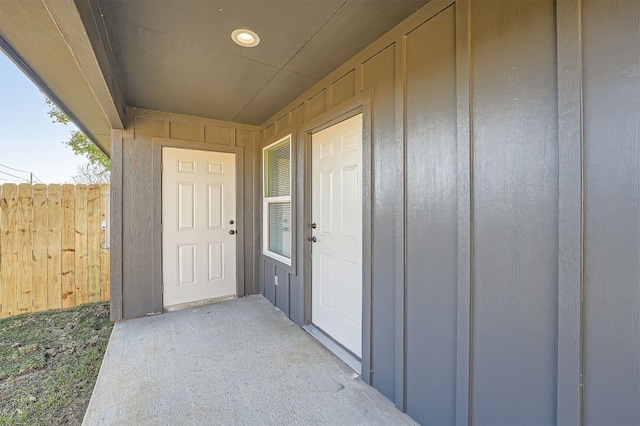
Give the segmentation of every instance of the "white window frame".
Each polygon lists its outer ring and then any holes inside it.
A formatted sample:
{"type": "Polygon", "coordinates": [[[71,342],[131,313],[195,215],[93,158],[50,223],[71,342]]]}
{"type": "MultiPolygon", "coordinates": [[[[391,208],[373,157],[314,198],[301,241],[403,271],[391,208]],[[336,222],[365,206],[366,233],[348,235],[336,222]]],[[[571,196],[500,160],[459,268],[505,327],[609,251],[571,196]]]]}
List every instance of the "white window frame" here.
{"type": "Polygon", "coordinates": [[[293,210],[291,193],[292,189],[292,135],[290,134],[263,148],[262,159],[262,179],[263,183],[262,187],[263,201],[263,225],[262,229],[263,253],[268,256],[287,265],[291,266],[291,258],[282,255],[269,250],[269,204],[289,202],[291,209],[290,239],[289,244],[293,253],[293,210]],[[290,163],[289,172],[289,196],[284,196],[267,197],[267,177],[266,152],[280,144],[287,139],[289,140],[289,159],[290,163]]]}

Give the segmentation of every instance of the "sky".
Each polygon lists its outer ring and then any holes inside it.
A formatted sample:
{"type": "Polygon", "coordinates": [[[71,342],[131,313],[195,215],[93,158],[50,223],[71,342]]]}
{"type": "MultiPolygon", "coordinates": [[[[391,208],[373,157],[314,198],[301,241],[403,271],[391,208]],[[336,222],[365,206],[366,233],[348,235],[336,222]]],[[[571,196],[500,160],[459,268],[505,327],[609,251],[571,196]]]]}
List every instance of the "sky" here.
{"type": "Polygon", "coordinates": [[[48,114],[48,108],[45,104],[45,97],[40,91],[15,65],[4,53],[0,50],[0,184],[21,179],[25,183],[29,178],[31,173],[35,174],[34,182],[39,181],[43,183],[73,183],[72,176],[77,175],[77,166],[86,163],[85,157],[77,156],[61,142],[70,139],[70,132],[77,129],[72,123],[65,125],[58,123],[53,123],[48,114]],[[19,169],[20,172],[8,168],[19,169]]]}

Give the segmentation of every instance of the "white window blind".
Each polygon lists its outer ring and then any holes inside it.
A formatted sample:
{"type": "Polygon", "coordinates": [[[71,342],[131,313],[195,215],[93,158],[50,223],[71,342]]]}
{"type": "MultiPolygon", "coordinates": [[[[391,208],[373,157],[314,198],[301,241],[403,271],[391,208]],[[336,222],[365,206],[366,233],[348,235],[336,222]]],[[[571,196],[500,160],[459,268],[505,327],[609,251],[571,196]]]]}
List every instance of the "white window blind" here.
{"type": "Polygon", "coordinates": [[[285,263],[290,264],[292,239],[291,192],[291,138],[288,136],[263,149],[264,204],[263,213],[264,219],[263,228],[264,253],[285,263]]]}
{"type": "Polygon", "coordinates": [[[283,256],[290,259],[291,255],[291,207],[290,202],[269,203],[269,242],[268,249],[272,252],[283,256]]]}
{"type": "Polygon", "coordinates": [[[265,151],[266,158],[265,161],[265,170],[266,174],[265,181],[265,197],[290,196],[290,179],[291,173],[290,150],[290,144],[287,140],[265,151]]]}

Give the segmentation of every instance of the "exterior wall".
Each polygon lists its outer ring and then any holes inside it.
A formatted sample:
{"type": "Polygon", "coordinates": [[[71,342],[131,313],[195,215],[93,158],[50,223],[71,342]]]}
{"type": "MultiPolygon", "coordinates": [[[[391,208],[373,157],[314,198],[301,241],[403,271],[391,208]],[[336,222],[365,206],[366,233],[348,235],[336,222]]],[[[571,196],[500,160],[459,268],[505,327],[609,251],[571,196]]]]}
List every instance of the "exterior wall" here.
{"type": "Polygon", "coordinates": [[[261,256],[261,292],[300,326],[308,322],[304,259],[310,251],[302,199],[308,189],[305,133],[314,125],[345,113],[345,106],[371,93],[371,175],[367,181],[372,195],[370,304],[363,311],[372,313],[369,355],[370,369],[363,377],[422,424],[637,424],[640,420],[640,281],[640,98],[640,34],[640,5],[634,1],[511,1],[433,1],[318,83],[263,125],[261,147],[290,131],[294,136],[294,181],[300,182],[292,204],[298,206],[294,260],[291,268],[261,256]]]}
{"type": "Polygon", "coordinates": [[[258,293],[258,263],[254,252],[257,248],[258,226],[257,213],[254,207],[257,196],[255,182],[258,168],[254,141],[258,127],[182,115],[131,108],[127,112],[127,123],[124,131],[112,131],[112,165],[111,314],[114,320],[137,317],[162,311],[161,216],[161,147],[165,146],[236,153],[238,158],[237,209],[240,215],[237,219],[239,235],[238,272],[238,296],[258,293]]]}
{"type": "Polygon", "coordinates": [[[640,424],[640,295],[640,95],[640,1],[605,2],[589,1],[583,5],[583,101],[584,126],[582,159],[585,177],[583,183],[583,291],[585,298],[583,313],[584,420],[586,424],[640,424]]]}

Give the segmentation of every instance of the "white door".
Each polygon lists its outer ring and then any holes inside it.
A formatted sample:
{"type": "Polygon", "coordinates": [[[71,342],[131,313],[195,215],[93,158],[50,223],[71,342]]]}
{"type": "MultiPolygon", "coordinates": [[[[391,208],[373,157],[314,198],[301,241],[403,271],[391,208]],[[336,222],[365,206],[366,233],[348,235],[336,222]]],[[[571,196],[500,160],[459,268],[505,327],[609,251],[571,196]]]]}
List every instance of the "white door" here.
{"type": "Polygon", "coordinates": [[[316,240],[312,245],[312,323],[361,359],[362,348],[362,115],[358,115],[312,135],[312,221],[316,226],[312,233],[316,240]]]}
{"type": "Polygon", "coordinates": [[[229,232],[236,229],[235,182],[235,154],[171,148],[163,148],[162,153],[163,170],[162,177],[163,268],[163,305],[168,306],[222,297],[236,294],[236,235],[229,232]]]}

